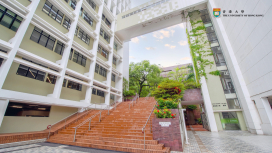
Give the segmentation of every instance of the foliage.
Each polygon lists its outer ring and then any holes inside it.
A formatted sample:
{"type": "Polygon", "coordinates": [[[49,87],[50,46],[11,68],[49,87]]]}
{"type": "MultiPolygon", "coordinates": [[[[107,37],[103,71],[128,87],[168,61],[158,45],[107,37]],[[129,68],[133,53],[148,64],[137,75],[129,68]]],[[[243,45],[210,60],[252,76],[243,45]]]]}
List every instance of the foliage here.
{"type": "Polygon", "coordinates": [[[173,80],[175,80],[181,82],[185,80],[186,80],[186,76],[188,71],[187,68],[189,67],[184,67],[185,66],[181,67],[178,67],[174,70],[176,71],[172,71],[168,73],[168,77],[172,79],[173,80]]]}
{"type": "Polygon", "coordinates": [[[193,110],[197,109],[197,106],[195,105],[187,105],[186,108],[189,109],[193,110]]]}
{"type": "Polygon", "coordinates": [[[159,100],[158,98],[158,105],[156,107],[159,109],[177,109],[178,107],[178,102],[176,102],[169,98],[170,99],[164,99],[160,98],[159,100]]]}
{"type": "Polygon", "coordinates": [[[196,82],[193,80],[187,80],[189,81],[185,81],[184,84],[185,89],[194,89],[202,87],[201,86],[201,84],[196,82]]]}
{"type": "Polygon", "coordinates": [[[155,114],[157,118],[175,118],[176,114],[174,114],[170,111],[172,110],[167,109],[159,110],[155,109],[157,110],[154,110],[154,114],[155,114]]]}
{"type": "Polygon", "coordinates": [[[209,72],[209,74],[217,76],[221,76],[221,74],[219,70],[215,70],[217,71],[213,71],[209,72]]]}
{"type": "Polygon", "coordinates": [[[128,80],[127,79],[123,77],[123,91],[124,91],[128,90],[129,86],[128,80]]]}
{"type": "Polygon", "coordinates": [[[148,60],[145,60],[139,63],[131,63],[129,66],[129,70],[130,86],[136,90],[141,96],[142,94],[143,87],[147,86],[150,88],[151,85],[155,85],[159,84],[160,80],[161,80],[160,75],[161,71],[159,67],[157,65],[153,64],[152,66],[148,60]]]}
{"type": "MultiPolygon", "coordinates": [[[[205,71],[205,68],[208,66],[212,67],[211,66],[215,63],[205,58],[205,57],[214,55],[210,49],[207,50],[205,46],[207,46],[207,41],[204,41],[203,33],[203,29],[205,31],[206,29],[204,25],[203,24],[202,20],[199,20],[195,22],[192,20],[190,20],[191,26],[192,26],[192,30],[190,32],[194,33],[192,34],[188,34],[190,33],[186,30],[188,41],[192,57],[194,68],[195,66],[196,80],[198,84],[199,82],[200,77],[204,76],[207,80],[207,75],[205,71]],[[191,42],[191,38],[193,38],[196,40],[192,42],[191,42]]],[[[188,16],[192,16],[193,12],[188,13],[191,14],[188,16]]]]}
{"type": "Polygon", "coordinates": [[[202,122],[201,118],[198,118],[197,121],[199,124],[202,124],[202,122]]]}
{"type": "Polygon", "coordinates": [[[158,88],[155,89],[152,93],[153,96],[158,99],[159,98],[167,99],[170,98],[174,100],[180,99],[184,96],[182,94],[184,90],[184,85],[181,83],[175,80],[166,80],[159,84],[158,88]]]}
{"type": "Polygon", "coordinates": [[[135,94],[136,93],[132,90],[127,90],[123,92],[124,97],[134,96],[135,94]]]}

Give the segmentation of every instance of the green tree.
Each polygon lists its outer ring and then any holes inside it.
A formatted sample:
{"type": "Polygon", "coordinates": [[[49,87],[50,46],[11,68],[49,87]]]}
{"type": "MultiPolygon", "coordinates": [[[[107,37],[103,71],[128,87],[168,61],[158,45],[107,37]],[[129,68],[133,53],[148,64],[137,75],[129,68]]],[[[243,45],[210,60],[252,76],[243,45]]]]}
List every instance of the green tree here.
{"type": "Polygon", "coordinates": [[[141,93],[143,89],[144,86],[146,86],[150,87],[152,83],[153,86],[154,85],[159,83],[159,79],[155,79],[159,77],[160,77],[161,70],[160,69],[157,65],[153,64],[149,64],[151,63],[147,60],[145,60],[139,63],[131,63],[129,66],[129,74],[130,84],[141,96],[141,93]]]}

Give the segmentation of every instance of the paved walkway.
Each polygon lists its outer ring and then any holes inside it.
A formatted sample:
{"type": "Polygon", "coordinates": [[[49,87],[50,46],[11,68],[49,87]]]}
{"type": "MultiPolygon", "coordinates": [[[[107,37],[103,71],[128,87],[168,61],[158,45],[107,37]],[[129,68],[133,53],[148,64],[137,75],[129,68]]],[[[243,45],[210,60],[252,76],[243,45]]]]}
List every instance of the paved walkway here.
{"type": "MultiPolygon", "coordinates": [[[[184,153],[272,153],[272,136],[261,135],[257,135],[249,133],[250,132],[236,131],[213,132],[199,131],[188,131],[189,143],[191,144],[185,145],[184,149],[184,153]]],[[[90,148],[85,148],[74,146],[70,146],[58,144],[48,143],[38,143],[36,144],[26,145],[22,146],[6,148],[4,149],[0,149],[0,153],[6,152],[19,153],[87,153],[85,152],[94,153],[122,153],[120,152],[94,149],[90,148]]],[[[175,152],[171,151],[173,153],[177,153],[175,152]]]]}
{"type": "MultiPolygon", "coordinates": [[[[257,135],[244,131],[228,131],[216,132],[196,131],[186,131],[188,132],[189,142],[191,144],[185,145],[184,149],[184,153],[271,153],[272,151],[272,136],[262,135],[257,135]]],[[[172,152],[170,153],[174,153],[176,152],[172,152]]]]}

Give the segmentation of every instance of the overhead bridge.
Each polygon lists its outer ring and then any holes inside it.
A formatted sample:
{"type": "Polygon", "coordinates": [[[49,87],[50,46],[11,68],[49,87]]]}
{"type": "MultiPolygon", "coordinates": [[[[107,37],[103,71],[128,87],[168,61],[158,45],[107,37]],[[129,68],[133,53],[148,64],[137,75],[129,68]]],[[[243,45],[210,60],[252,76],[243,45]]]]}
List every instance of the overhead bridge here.
{"type": "Polygon", "coordinates": [[[185,18],[184,11],[198,10],[202,8],[206,8],[207,0],[153,0],[139,6],[118,14],[117,19],[117,24],[115,33],[120,39],[124,41],[128,41],[132,38],[146,34],[155,31],[171,26],[184,22],[185,22],[185,18]]]}

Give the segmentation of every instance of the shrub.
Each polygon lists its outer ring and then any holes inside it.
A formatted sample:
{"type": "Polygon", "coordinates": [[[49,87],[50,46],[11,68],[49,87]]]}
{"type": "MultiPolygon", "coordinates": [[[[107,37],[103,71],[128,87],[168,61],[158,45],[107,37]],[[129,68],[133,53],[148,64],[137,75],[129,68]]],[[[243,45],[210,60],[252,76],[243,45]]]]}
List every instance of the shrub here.
{"type": "Polygon", "coordinates": [[[171,99],[164,99],[160,98],[159,100],[158,98],[158,103],[157,108],[160,109],[177,109],[178,107],[178,102],[175,102],[171,99]]]}
{"type": "Polygon", "coordinates": [[[185,81],[184,84],[185,89],[194,89],[199,88],[202,86],[200,84],[194,81],[185,81]]]}
{"type": "Polygon", "coordinates": [[[175,118],[176,114],[173,114],[169,109],[157,110],[158,109],[154,110],[154,114],[155,114],[157,118],[175,118]]]}
{"type": "Polygon", "coordinates": [[[174,100],[181,99],[183,95],[184,87],[185,86],[181,83],[177,81],[173,80],[166,80],[159,84],[158,88],[155,89],[152,93],[153,97],[154,95],[156,99],[161,98],[166,99],[170,98],[174,100]]]}
{"type": "Polygon", "coordinates": [[[126,90],[128,91],[124,91],[123,95],[126,97],[130,96],[134,96],[135,94],[136,93],[132,90],[126,90]]]}
{"type": "Polygon", "coordinates": [[[186,108],[189,109],[193,110],[197,109],[197,106],[195,105],[187,105],[186,108]]]}

